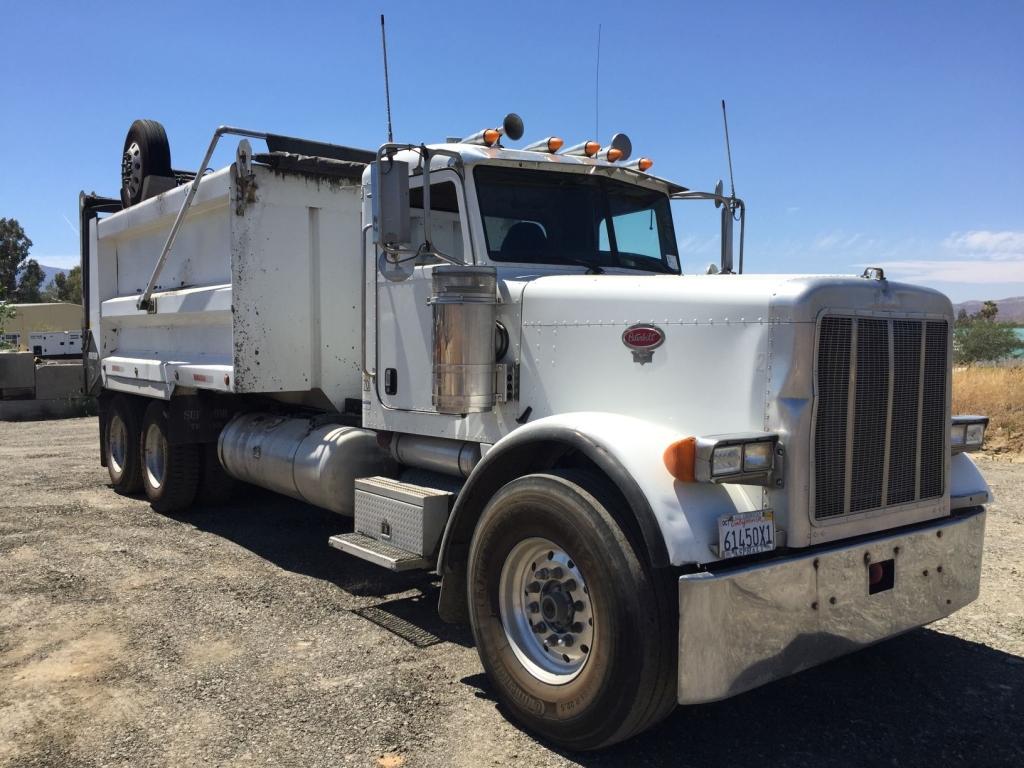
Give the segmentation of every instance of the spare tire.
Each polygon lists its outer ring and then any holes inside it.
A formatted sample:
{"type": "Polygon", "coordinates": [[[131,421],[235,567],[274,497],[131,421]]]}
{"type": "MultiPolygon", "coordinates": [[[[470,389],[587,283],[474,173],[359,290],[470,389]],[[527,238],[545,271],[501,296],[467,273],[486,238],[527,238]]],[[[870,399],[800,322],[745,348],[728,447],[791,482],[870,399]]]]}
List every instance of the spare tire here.
{"type": "Polygon", "coordinates": [[[121,167],[121,200],[125,208],[142,201],[143,183],[147,176],[173,177],[171,165],[169,144],[165,130],[161,123],[153,120],[140,119],[133,122],[125,139],[121,167]]]}

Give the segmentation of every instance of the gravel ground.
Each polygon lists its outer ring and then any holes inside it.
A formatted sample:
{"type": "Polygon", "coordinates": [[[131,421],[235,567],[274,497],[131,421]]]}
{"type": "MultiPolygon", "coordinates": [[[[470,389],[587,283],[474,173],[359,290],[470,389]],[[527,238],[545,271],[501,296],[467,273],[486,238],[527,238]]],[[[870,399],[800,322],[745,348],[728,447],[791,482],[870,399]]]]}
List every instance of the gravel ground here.
{"type": "Polygon", "coordinates": [[[252,491],[229,507],[172,517],[153,513],[144,501],[113,494],[98,460],[96,419],[0,425],[0,766],[298,766],[675,765],[1024,765],[1024,465],[984,462],[999,501],[990,507],[982,593],[979,601],[944,621],[723,703],[680,710],[650,733],[601,753],[574,755],[552,750],[505,720],[481,671],[468,628],[444,626],[435,615],[436,585],[428,577],[391,574],[329,549],[327,537],[348,527],[344,519],[268,493],[252,491]]]}

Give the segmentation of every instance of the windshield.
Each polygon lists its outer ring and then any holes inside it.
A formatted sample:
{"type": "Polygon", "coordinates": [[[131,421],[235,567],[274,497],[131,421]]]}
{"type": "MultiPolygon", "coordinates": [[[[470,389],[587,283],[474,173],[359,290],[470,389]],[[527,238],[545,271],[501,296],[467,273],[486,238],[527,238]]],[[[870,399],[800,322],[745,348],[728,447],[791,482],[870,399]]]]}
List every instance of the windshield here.
{"type": "Polygon", "coordinates": [[[494,261],[553,264],[578,264],[599,269],[603,267],[621,267],[655,272],[678,273],[679,263],[668,197],[660,192],[615,180],[602,175],[486,166],[478,166],[473,173],[490,259],[494,261]]]}

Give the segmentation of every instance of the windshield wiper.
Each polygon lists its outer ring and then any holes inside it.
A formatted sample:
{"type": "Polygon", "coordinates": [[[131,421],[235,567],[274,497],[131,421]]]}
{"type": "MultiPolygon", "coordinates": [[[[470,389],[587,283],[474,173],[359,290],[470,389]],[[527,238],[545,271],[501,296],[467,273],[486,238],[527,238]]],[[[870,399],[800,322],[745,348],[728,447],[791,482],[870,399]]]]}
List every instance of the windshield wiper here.
{"type": "Polygon", "coordinates": [[[587,268],[587,274],[604,274],[605,270],[601,266],[585,260],[572,258],[558,259],[558,263],[569,263],[579,265],[587,268]]]}

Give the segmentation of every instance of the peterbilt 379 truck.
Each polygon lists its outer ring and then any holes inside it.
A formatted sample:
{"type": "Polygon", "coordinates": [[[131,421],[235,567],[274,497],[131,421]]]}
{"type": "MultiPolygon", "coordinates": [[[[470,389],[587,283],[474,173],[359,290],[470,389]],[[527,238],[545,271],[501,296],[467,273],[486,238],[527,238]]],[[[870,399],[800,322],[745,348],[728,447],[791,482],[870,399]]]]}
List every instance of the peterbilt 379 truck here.
{"type": "Polygon", "coordinates": [[[349,516],[325,545],[395,571],[418,569],[438,574],[442,618],[471,624],[480,659],[508,713],[525,726],[568,749],[595,748],[625,739],[664,718],[676,705],[718,701],[943,617],[973,601],[978,593],[988,487],[967,453],[982,446],[986,419],[951,415],[951,303],[936,291],[891,281],[877,268],[858,276],[743,274],[743,201],[721,191],[697,193],[652,174],[649,158],[634,160],[626,136],[564,148],[558,136],[510,149],[522,134],[522,121],[510,115],[501,126],[448,142],[360,149],[226,127],[217,130],[197,171],[173,170],[166,135],[158,122],[135,121],[124,144],[121,199],[81,195],[82,264],[86,281],[86,384],[99,396],[101,458],[116,492],[145,492],[155,510],[214,514],[240,480],[349,516]],[[694,200],[713,200],[722,218],[722,262],[704,274],[682,274],[671,209],[694,200]],[[214,147],[223,136],[242,136],[231,165],[207,173],[214,147]],[[733,258],[733,221],[740,221],[738,265],[733,258]]]}

